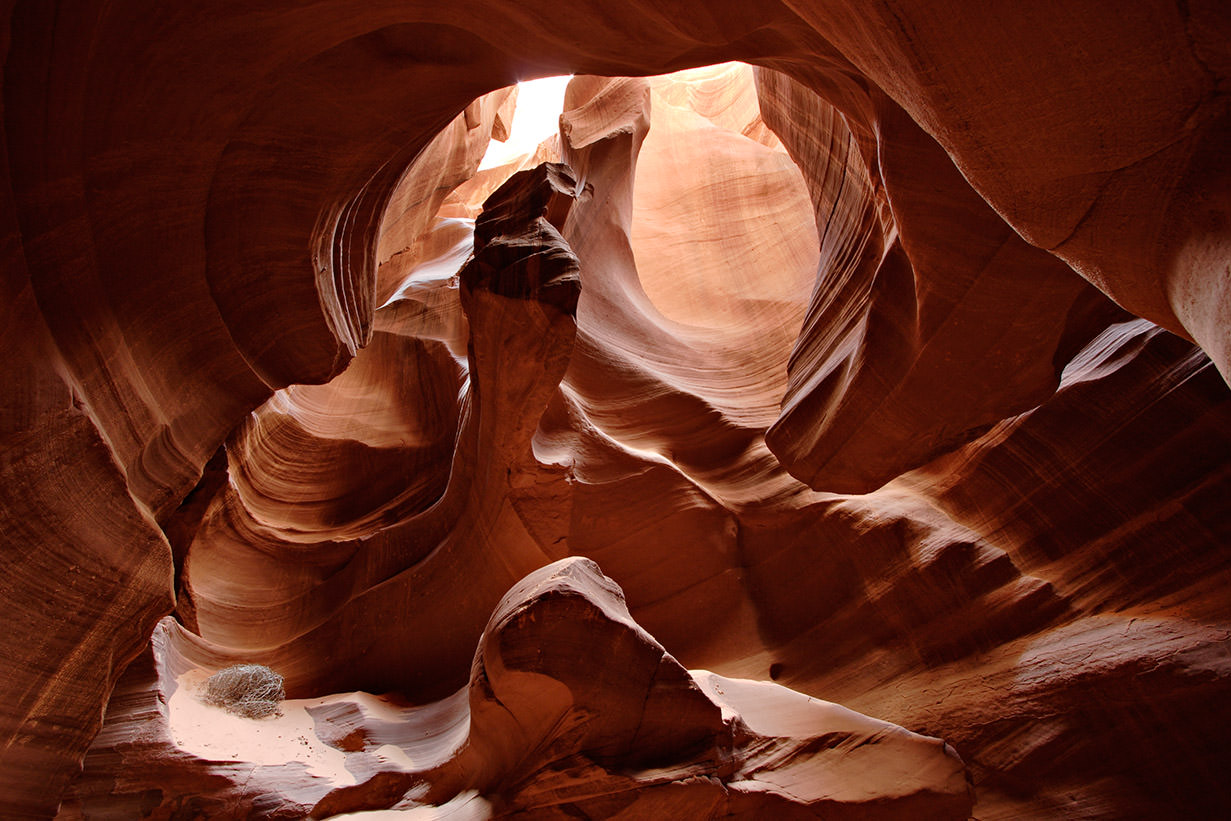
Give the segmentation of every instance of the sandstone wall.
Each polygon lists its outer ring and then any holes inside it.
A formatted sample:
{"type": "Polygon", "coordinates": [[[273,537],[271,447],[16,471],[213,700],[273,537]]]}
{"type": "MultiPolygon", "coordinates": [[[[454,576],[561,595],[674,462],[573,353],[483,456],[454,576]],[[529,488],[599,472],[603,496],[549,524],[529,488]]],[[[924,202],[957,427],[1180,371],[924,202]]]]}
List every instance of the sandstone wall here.
{"type": "Polygon", "coordinates": [[[58,4],[34,0],[3,3],[2,358],[0,580],[9,628],[0,632],[0,799],[17,817],[53,815],[99,729],[110,692],[164,615],[176,614],[175,653],[201,667],[249,657],[279,666],[295,697],[364,689],[433,702],[466,685],[476,648],[502,595],[528,572],[570,556],[590,556],[624,589],[631,616],[685,667],[783,684],[954,743],[975,781],[979,817],[1203,815],[1227,802],[1219,766],[1227,761],[1229,472],[1228,76],[1231,17],[1219,2],[1042,3],[978,13],[954,2],[597,3],[247,2],[151,9],[136,2],[58,4]],[[477,231],[447,194],[473,174],[487,139],[507,126],[508,95],[484,96],[522,78],[574,71],[557,149],[572,174],[545,202],[497,201],[477,231]],[[635,78],[731,60],[759,66],[671,82],[635,78]],[[725,158],[711,179],[687,165],[707,153],[725,158]],[[499,207],[538,221],[505,230],[499,207]]]}

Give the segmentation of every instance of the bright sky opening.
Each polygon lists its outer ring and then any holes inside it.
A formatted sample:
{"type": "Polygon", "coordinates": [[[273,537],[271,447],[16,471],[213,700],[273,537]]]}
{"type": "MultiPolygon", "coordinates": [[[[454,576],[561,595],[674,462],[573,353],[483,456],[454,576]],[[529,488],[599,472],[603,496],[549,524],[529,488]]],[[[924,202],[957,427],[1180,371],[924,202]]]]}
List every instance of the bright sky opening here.
{"type": "Polygon", "coordinates": [[[497,166],[534,151],[538,144],[558,130],[558,119],[563,108],[564,92],[571,75],[545,78],[519,83],[517,100],[510,138],[504,143],[492,140],[480,165],[480,170],[497,166]]]}

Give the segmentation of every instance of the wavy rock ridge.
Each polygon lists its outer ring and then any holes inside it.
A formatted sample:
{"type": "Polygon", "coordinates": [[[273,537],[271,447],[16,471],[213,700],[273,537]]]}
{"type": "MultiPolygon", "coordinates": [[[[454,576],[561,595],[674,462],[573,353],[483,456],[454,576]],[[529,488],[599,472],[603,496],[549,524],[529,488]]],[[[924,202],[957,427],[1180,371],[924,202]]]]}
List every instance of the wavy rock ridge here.
{"type": "Polygon", "coordinates": [[[200,704],[201,677],[173,650],[178,626],[169,618],[155,630],[151,652],[131,666],[112,703],[112,714],[63,815],[78,818],[107,813],[155,816],[186,809],[215,818],[322,818],[377,809],[444,807],[473,818],[533,812],[540,817],[763,817],[767,814],[853,818],[966,818],[972,801],[962,762],[944,743],[771,684],[687,671],[630,617],[620,590],[589,560],[570,557],[530,573],[502,598],[483,632],[466,687],[431,707],[405,708],[359,692],[285,703],[279,719],[260,722],[227,716],[200,704]]]}
{"type": "Polygon", "coordinates": [[[579,811],[598,817],[779,813],[952,814],[982,817],[1210,817],[1227,804],[1231,681],[1229,355],[1227,93],[1231,19],[1218,3],[1147,2],[1109,10],[1050,3],[977,15],[953,4],[767,2],[580,4],[270,3],[158,13],[124,0],[62,8],[36,1],[5,4],[0,273],[5,398],[0,409],[0,586],[10,628],[0,632],[0,804],[14,817],[102,817],[322,815],[387,808],[471,817],[579,811]],[[181,710],[206,672],[239,660],[270,664],[285,676],[304,752],[267,760],[241,746],[252,725],[211,747],[181,710]],[[503,171],[475,173],[488,140],[508,132],[514,79],[573,71],[558,138],[503,171]],[[860,781],[881,753],[893,778],[860,781]],[[668,77],[645,76],[730,60],[749,61],[668,77]]]}

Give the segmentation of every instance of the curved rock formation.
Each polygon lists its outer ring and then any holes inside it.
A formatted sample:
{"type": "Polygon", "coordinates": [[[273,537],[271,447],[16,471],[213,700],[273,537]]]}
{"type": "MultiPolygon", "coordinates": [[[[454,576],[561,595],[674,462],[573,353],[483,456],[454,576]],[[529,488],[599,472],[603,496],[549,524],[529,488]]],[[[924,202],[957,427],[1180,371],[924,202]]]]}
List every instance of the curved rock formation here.
{"type": "MultiPolygon", "coordinates": [[[[242,812],[270,817],[313,809],[330,794],[292,786],[342,752],[355,793],[337,792],[318,814],[426,802],[462,816],[578,810],[596,816],[756,814],[780,799],[804,806],[860,788],[850,770],[864,749],[815,744],[834,715],[863,734],[872,722],[806,700],[821,697],[953,744],[970,772],[979,818],[1214,816],[1227,802],[1231,537],[1231,271],[1228,267],[1230,15],[1216,2],[1151,0],[1117,8],[1047,2],[980,13],[946,2],[597,3],[250,3],[151,12],[143,3],[4,3],[0,303],[4,399],[0,406],[0,587],[10,628],[0,632],[0,803],[14,817],[93,817],[222,812],[258,767],[287,809],[253,799],[242,812]],[[294,700],[311,699],[320,756],[235,767],[133,728],[162,714],[173,677],[242,659],[275,665],[294,700]],[[573,560],[588,638],[615,641],[631,653],[582,661],[528,624],[484,630],[508,590],[556,561],[585,556],[624,590],[631,621],[622,621],[590,565],[573,560]],[[558,139],[531,158],[475,176],[487,140],[507,133],[514,80],[574,71],[558,139]],[[649,762],[625,760],[639,716],[611,681],[646,673],[651,656],[682,703],[649,762]],[[471,694],[546,675],[516,635],[556,652],[545,687],[507,750],[493,703],[460,700],[478,646],[485,662],[471,694]],[[404,756],[462,763],[427,780],[404,756]],[[421,719],[443,729],[425,742],[401,734],[421,719]],[[571,699],[601,716],[572,731],[571,699]],[[727,762],[690,760],[700,748],[729,750],[727,762]],[[453,755],[471,718],[472,752],[453,755]],[[642,77],[743,59],[677,77],[642,77]]],[[[969,808],[946,748],[886,729],[932,756],[946,812],[969,808]]],[[[925,812],[901,795],[880,809],[908,817],[925,812]]]]}
{"type": "Polygon", "coordinates": [[[794,475],[816,488],[862,494],[978,435],[996,421],[1038,405],[1056,391],[1062,369],[1081,344],[1116,315],[1113,307],[1063,262],[1020,238],[971,188],[941,149],[895,104],[876,94],[863,103],[876,108],[874,172],[870,168],[844,118],[813,92],[782,75],[760,71],[758,85],[767,124],[783,135],[799,166],[808,170],[823,256],[805,327],[792,357],[791,378],[781,417],[767,435],[772,449],[794,475]]]}
{"type": "Polygon", "coordinates": [[[540,817],[684,817],[967,818],[972,800],[961,761],[946,744],[775,685],[687,671],[630,617],[620,590],[588,560],[570,557],[533,572],[504,595],[482,634],[466,688],[430,707],[408,709],[360,692],[284,703],[278,719],[266,720],[229,716],[201,701],[203,675],[174,650],[177,624],[169,619],[156,629],[151,651],[131,667],[115,696],[107,723],[61,817],[86,818],[102,813],[156,816],[185,811],[216,818],[324,818],[396,805],[400,809],[465,805],[470,818],[533,812],[540,817]]]}

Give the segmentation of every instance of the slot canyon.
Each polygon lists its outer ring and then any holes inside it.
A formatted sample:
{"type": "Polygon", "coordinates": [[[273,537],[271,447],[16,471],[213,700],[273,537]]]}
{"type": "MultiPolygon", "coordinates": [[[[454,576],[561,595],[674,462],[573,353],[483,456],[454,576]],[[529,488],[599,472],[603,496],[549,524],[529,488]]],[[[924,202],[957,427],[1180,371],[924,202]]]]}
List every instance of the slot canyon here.
{"type": "Polygon", "coordinates": [[[4,132],[0,140],[0,386],[0,819],[850,819],[1196,819],[1225,817],[1231,804],[1231,91],[1231,7],[1221,0],[975,4],[941,0],[577,0],[573,2],[0,0],[4,132]],[[205,702],[212,674],[241,663],[268,666],[284,683],[272,715],[251,717],[205,702]],[[495,163],[483,157],[510,138],[530,80],[569,76],[550,134],[495,163]]]}

